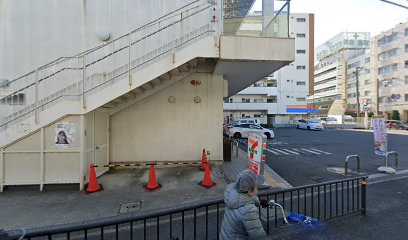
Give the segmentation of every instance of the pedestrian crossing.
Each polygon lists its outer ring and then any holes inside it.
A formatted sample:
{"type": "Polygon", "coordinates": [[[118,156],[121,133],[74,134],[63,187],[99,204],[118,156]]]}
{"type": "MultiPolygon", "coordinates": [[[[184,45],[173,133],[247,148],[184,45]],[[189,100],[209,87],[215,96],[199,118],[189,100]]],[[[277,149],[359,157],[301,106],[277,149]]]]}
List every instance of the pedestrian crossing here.
{"type": "Polygon", "coordinates": [[[315,148],[274,148],[270,149],[265,149],[269,152],[275,155],[312,155],[310,154],[319,155],[331,155],[332,153],[325,151],[320,150],[315,148]]]}
{"type": "MultiPolygon", "coordinates": [[[[307,147],[295,147],[297,148],[289,147],[285,147],[279,146],[274,147],[269,144],[268,145],[269,149],[265,149],[274,155],[279,155],[283,156],[296,155],[300,156],[301,155],[332,155],[332,153],[315,148],[307,147]]],[[[240,144],[247,145],[247,141],[243,139],[236,139],[240,144]]]]}

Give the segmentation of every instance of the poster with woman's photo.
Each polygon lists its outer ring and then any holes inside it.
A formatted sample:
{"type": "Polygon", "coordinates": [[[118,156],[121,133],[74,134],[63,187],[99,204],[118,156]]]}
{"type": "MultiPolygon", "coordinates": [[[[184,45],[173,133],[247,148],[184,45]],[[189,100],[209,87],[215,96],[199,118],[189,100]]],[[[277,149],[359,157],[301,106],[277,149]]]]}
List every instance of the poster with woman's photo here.
{"type": "Polygon", "coordinates": [[[66,147],[71,146],[75,139],[75,127],[73,123],[57,123],[56,125],[55,134],[56,132],[55,141],[56,146],[64,147],[65,146],[66,147]]]}

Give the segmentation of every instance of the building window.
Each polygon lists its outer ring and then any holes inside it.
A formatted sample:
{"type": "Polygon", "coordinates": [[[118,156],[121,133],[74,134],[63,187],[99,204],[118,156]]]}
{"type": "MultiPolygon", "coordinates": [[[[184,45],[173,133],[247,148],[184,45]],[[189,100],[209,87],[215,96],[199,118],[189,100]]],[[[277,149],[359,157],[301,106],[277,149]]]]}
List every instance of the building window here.
{"type": "Polygon", "coordinates": [[[405,52],[408,52],[408,44],[405,44],[405,52]]]}
{"type": "Polygon", "coordinates": [[[301,86],[305,86],[306,84],[306,82],[304,81],[298,81],[297,80],[296,85],[301,86]]]}
{"type": "Polygon", "coordinates": [[[233,98],[229,98],[229,102],[232,103],[233,102],[233,98]]]}
{"type": "Polygon", "coordinates": [[[297,18],[296,21],[299,22],[306,22],[306,18],[297,18]]]}
{"type": "Polygon", "coordinates": [[[242,103],[250,103],[250,99],[248,98],[249,99],[243,98],[242,99],[242,103]]]}
{"type": "Polygon", "coordinates": [[[408,76],[405,76],[405,84],[408,85],[408,76]]]}
{"type": "Polygon", "coordinates": [[[3,105],[24,105],[25,103],[25,94],[23,93],[15,93],[17,94],[10,95],[1,99],[0,104],[3,105]]]}
{"type": "Polygon", "coordinates": [[[358,61],[353,63],[352,63],[348,65],[347,66],[348,69],[360,66],[360,61],[358,61]]]}
{"type": "Polygon", "coordinates": [[[378,40],[378,46],[382,46],[390,43],[398,39],[398,33],[393,33],[393,34],[386,36],[385,36],[382,38],[378,40]]]}
{"type": "Polygon", "coordinates": [[[303,65],[299,65],[295,68],[299,69],[303,69],[302,70],[306,69],[306,66],[303,65]]]}
{"type": "Polygon", "coordinates": [[[391,49],[387,51],[381,52],[383,53],[378,54],[378,60],[380,61],[388,59],[393,57],[399,55],[400,49],[398,48],[394,48],[392,49],[391,49]]]}
{"type": "Polygon", "coordinates": [[[407,67],[408,69],[408,60],[404,62],[406,63],[404,64],[406,69],[407,67]]]}
{"type": "Polygon", "coordinates": [[[408,94],[405,94],[405,102],[408,102],[408,94]]]}
{"type": "Polygon", "coordinates": [[[241,114],[241,117],[244,118],[245,118],[245,114],[241,114]]]}
{"type": "Polygon", "coordinates": [[[306,100],[307,99],[302,97],[300,98],[296,98],[296,101],[301,102],[305,102],[306,100]]]}
{"type": "Polygon", "coordinates": [[[370,80],[365,80],[364,84],[367,85],[371,84],[370,83],[370,80]]]}
{"type": "Polygon", "coordinates": [[[369,63],[370,61],[370,57],[366,57],[368,58],[365,58],[365,63],[369,63]]]}
{"type": "Polygon", "coordinates": [[[408,28],[406,28],[405,31],[405,36],[408,36],[408,28]]]}
{"type": "Polygon", "coordinates": [[[259,114],[254,114],[254,118],[260,118],[262,116],[259,114]]]}
{"type": "Polygon", "coordinates": [[[306,34],[302,33],[297,33],[296,36],[298,38],[305,38],[306,36],[306,34]]]}
{"type": "Polygon", "coordinates": [[[287,95],[286,97],[289,98],[291,97],[287,95]]]}
{"type": "Polygon", "coordinates": [[[301,54],[305,54],[306,52],[306,50],[300,49],[296,50],[296,53],[301,54]]]}
{"type": "Polygon", "coordinates": [[[370,92],[371,91],[364,91],[364,96],[369,96],[370,92]]]}
{"type": "Polygon", "coordinates": [[[380,74],[380,75],[389,73],[394,72],[398,70],[398,64],[390,64],[392,65],[387,65],[378,69],[378,74],[380,74]]]}

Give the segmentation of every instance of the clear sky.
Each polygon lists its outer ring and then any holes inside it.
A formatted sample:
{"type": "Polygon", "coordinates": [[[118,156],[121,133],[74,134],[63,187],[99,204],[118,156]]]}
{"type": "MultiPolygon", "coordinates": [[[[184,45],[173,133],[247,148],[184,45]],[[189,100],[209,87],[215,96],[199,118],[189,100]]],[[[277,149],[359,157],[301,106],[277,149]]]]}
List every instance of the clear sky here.
{"type": "MultiPolygon", "coordinates": [[[[334,36],[338,33],[344,31],[353,31],[370,32],[372,37],[381,32],[391,28],[397,24],[403,22],[408,21],[408,10],[377,0],[291,0],[290,11],[294,13],[315,13],[315,48],[319,45],[334,36]]],[[[395,0],[393,1],[408,6],[408,0],[395,0]]]]}

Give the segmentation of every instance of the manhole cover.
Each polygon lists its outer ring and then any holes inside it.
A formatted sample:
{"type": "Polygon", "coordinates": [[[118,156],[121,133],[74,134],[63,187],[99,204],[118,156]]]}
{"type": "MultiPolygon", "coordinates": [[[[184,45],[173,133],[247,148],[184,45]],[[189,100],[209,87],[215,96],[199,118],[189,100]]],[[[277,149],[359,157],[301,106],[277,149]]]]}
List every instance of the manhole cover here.
{"type": "Polygon", "coordinates": [[[141,201],[137,201],[137,202],[124,203],[120,205],[119,213],[121,214],[125,213],[132,212],[140,211],[141,209],[141,201]]]}

